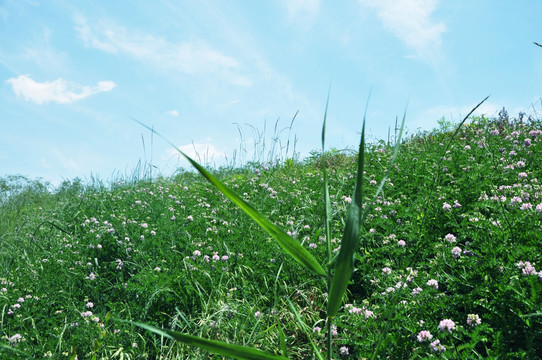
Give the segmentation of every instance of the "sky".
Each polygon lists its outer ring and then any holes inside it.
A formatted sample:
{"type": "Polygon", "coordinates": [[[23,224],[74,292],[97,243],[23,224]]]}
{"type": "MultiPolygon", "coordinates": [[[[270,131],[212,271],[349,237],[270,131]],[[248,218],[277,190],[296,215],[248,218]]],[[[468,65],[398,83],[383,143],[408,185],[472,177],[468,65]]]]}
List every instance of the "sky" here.
{"type": "Polygon", "coordinates": [[[457,123],[487,95],[491,96],[474,115],[496,116],[504,106],[512,117],[521,111],[534,116],[542,115],[542,49],[532,42],[542,43],[542,1],[468,0],[447,1],[431,0],[280,0],[258,1],[243,0],[145,1],[0,0],[0,177],[15,175],[41,179],[57,187],[64,180],[97,178],[107,182],[130,177],[143,168],[168,177],[180,167],[188,168],[171,145],[135,121],[148,125],[189,155],[208,165],[238,165],[248,161],[292,157],[294,150],[301,159],[321,148],[321,130],[328,97],[326,148],[344,149],[357,147],[365,110],[367,115],[366,133],[369,141],[386,140],[406,111],[407,135],[437,127],[439,118],[457,123]]]}

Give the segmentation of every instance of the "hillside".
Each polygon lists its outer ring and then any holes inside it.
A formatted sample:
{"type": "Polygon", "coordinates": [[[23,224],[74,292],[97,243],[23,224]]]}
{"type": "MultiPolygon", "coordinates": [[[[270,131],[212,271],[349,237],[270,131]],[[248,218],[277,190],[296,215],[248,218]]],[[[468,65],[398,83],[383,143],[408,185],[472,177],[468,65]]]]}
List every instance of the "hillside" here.
{"type": "MultiPolygon", "coordinates": [[[[117,181],[108,186],[88,186],[78,181],[66,182],[54,192],[38,181],[15,177],[0,178],[0,311],[0,358],[111,359],[196,359],[215,358],[207,352],[160,337],[119,319],[141,322],[199,336],[257,348],[297,359],[312,358],[311,338],[319,349],[325,349],[326,283],[287,256],[270,236],[204,179],[187,171],[176,176],[148,181],[117,181]],[[284,330],[287,354],[282,353],[278,325],[284,330]],[[290,301],[307,327],[307,332],[290,306],[290,301]]],[[[455,129],[447,127],[414,135],[404,140],[382,192],[362,229],[355,265],[346,300],[337,317],[333,345],[336,358],[352,359],[371,358],[414,359],[437,357],[452,359],[481,358],[538,359],[542,353],[542,190],[542,128],[540,120],[487,119],[474,117],[452,138],[455,129]]],[[[213,171],[220,180],[294,238],[325,267],[327,250],[324,234],[323,166],[328,167],[333,253],[338,250],[354,188],[357,156],[335,150],[300,161],[291,160],[281,164],[251,164],[242,168],[213,171]]],[[[393,147],[383,142],[367,147],[363,184],[365,204],[371,199],[391,160],[393,147]]]]}

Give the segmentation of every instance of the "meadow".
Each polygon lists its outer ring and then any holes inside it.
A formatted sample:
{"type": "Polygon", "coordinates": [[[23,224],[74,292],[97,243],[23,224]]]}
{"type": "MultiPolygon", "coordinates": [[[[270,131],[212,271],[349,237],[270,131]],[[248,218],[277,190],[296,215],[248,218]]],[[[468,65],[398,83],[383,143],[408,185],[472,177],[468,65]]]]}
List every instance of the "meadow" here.
{"type": "MultiPolygon", "coordinates": [[[[416,133],[401,141],[399,152],[381,191],[361,228],[352,276],[332,327],[326,324],[328,283],[293,260],[254,221],[196,172],[181,171],[173,177],[137,178],[90,184],[78,180],[66,181],[55,190],[39,181],[11,175],[0,179],[0,359],[218,359],[223,357],[154,333],[132,323],[137,322],[201,337],[255,348],[291,359],[319,358],[316,349],[324,351],[331,345],[334,359],[541,359],[542,347],[542,122],[534,118],[511,119],[503,113],[499,118],[473,117],[458,129],[443,121],[437,130],[416,133]]],[[[291,158],[209,170],[223,183],[298,242],[321,264],[328,264],[328,243],[332,254],[338,254],[356,184],[357,152],[334,149],[302,159],[291,158]],[[330,202],[330,242],[325,236],[324,168],[326,172],[330,202]]],[[[395,147],[386,140],[366,145],[363,176],[363,205],[366,209],[390,165],[395,147]]]]}

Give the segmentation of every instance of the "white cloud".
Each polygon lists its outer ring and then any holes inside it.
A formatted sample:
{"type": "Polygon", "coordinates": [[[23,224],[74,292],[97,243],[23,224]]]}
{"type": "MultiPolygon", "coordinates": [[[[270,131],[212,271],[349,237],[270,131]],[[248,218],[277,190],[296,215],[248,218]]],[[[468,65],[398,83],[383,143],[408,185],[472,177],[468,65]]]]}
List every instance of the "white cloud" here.
{"type": "Polygon", "coordinates": [[[441,42],[441,34],[446,31],[446,26],[442,23],[437,23],[431,20],[431,16],[440,0],[358,0],[360,4],[375,10],[385,29],[390,32],[415,52],[414,57],[432,61],[439,55],[441,42]]]}
{"type": "Polygon", "coordinates": [[[101,23],[91,28],[84,17],[78,15],[74,20],[76,24],[76,30],[87,47],[91,47],[115,54],[123,54],[151,64],[155,67],[162,70],[174,70],[189,74],[218,73],[225,75],[233,84],[240,86],[249,86],[253,83],[247,78],[236,73],[239,64],[237,60],[214,49],[202,41],[172,43],[163,38],[135,31],[128,31],[123,27],[110,23],[101,23]]]}
{"type": "Polygon", "coordinates": [[[179,113],[178,111],[174,109],[174,110],[167,111],[166,114],[171,116],[176,117],[180,114],[179,113]]]}
{"type": "Polygon", "coordinates": [[[315,19],[318,15],[320,7],[320,0],[284,0],[283,3],[287,10],[287,15],[289,23],[294,23],[301,24],[307,28],[311,26],[315,19]]]}
{"type": "Polygon", "coordinates": [[[6,82],[11,85],[13,90],[18,97],[22,97],[26,100],[39,104],[54,102],[64,104],[73,102],[101,92],[109,92],[117,85],[111,81],[102,81],[98,82],[97,86],[90,87],[81,85],[58,78],[57,80],[50,82],[37,82],[30,78],[30,75],[22,75],[16,78],[9,78],[6,82]]]}
{"type": "MultiPolygon", "coordinates": [[[[221,163],[225,159],[226,155],[225,153],[217,149],[210,143],[193,143],[186,145],[178,146],[178,148],[191,158],[202,164],[221,163]]],[[[170,148],[167,152],[168,157],[172,157],[182,162],[186,162],[185,158],[174,148],[170,148]]]]}

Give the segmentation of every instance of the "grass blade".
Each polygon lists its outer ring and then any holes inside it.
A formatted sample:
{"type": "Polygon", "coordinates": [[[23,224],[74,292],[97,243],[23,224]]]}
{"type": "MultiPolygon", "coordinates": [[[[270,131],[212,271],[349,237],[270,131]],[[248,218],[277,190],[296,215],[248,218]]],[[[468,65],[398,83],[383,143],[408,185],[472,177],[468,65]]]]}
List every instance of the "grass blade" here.
{"type": "Polygon", "coordinates": [[[321,354],[313,340],[310,332],[308,327],[305,323],[301,318],[298,311],[297,310],[294,305],[289,299],[288,302],[298,321],[310,342],[313,349],[316,355],[319,360],[324,360],[324,359],[321,354]]]}
{"type": "Polygon", "coordinates": [[[329,101],[330,92],[328,92],[328,96],[327,98],[322,129],[322,135],[321,139],[322,143],[322,155],[321,155],[323,167],[324,189],[324,195],[325,217],[325,232],[327,244],[327,250],[328,256],[327,260],[328,264],[328,269],[331,265],[331,258],[332,254],[331,243],[331,206],[329,192],[328,179],[326,167],[325,140],[325,136],[326,124],[329,101]]]}
{"type": "Polygon", "coordinates": [[[365,140],[365,115],[364,117],[359,152],[357,171],[356,183],[351,205],[349,209],[347,220],[341,243],[341,247],[335,263],[335,272],[330,287],[328,298],[327,317],[330,318],[335,316],[339,309],[350,278],[353,271],[354,257],[360,232],[362,208],[362,183],[364,162],[365,140]]]}
{"type": "Polygon", "coordinates": [[[286,339],[284,333],[280,324],[280,322],[277,322],[277,324],[279,332],[279,337],[281,348],[283,355],[287,356],[287,352],[286,339]]]}
{"type": "Polygon", "coordinates": [[[141,323],[131,322],[130,323],[155,333],[156,334],[170,338],[188,345],[195,346],[213,353],[241,360],[287,360],[286,357],[274,355],[254,348],[230,344],[214,340],[210,340],[203,338],[185,334],[170,330],[157,328],[153,326],[141,323]]]}
{"type": "Polygon", "coordinates": [[[183,152],[171,142],[153,129],[142,123],[134,119],[133,120],[152,131],[171,145],[204,177],[248,215],[264,230],[276,240],[283,250],[299,263],[314,273],[326,277],[326,273],[322,267],[310,253],[297,241],[264,217],[256,210],[226,186],[219,181],[207,171],[199,164],[183,152]]]}
{"type": "Polygon", "coordinates": [[[327,314],[328,318],[334,317],[337,313],[341,305],[342,300],[354,268],[354,254],[357,248],[361,225],[367,216],[383,187],[396,159],[401,141],[406,117],[406,109],[403,117],[401,126],[391,161],[386,173],[382,179],[371,201],[362,213],[362,182],[364,163],[365,137],[365,128],[366,114],[364,115],[361,139],[359,152],[356,183],[351,205],[349,211],[339,253],[336,258],[335,272],[332,280],[328,297],[328,303],[327,314]]]}

